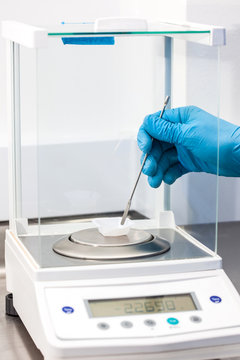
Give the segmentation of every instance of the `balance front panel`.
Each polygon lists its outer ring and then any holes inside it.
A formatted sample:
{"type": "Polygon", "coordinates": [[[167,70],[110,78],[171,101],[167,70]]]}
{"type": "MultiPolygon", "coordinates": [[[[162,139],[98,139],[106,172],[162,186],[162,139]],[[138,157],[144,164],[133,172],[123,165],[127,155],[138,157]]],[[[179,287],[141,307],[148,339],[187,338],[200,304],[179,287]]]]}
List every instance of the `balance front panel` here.
{"type": "Polygon", "coordinates": [[[149,282],[138,284],[111,286],[77,287],[46,287],[45,292],[45,301],[56,338],[63,340],[119,339],[144,338],[159,338],[159,343],[163,343],[172,335],[178,335],[198,333],[201,339],[201,333],[211,330],[227,329],[236,327],[240,327],[240,302],[239,297],[232,285],[224,273],[220,271],[220,275],[210,276],[203,276],[189,279],[180,280],[165,282],[149,282]]]}

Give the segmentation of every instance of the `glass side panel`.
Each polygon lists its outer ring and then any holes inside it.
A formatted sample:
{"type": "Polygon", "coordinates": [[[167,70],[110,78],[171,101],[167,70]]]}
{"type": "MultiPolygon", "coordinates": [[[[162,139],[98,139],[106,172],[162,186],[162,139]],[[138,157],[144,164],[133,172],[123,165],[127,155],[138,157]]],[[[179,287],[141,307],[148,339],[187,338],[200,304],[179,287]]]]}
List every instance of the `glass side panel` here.
{"type": "Polygon", "coordinates": [[[38,143],[37,102],[37,84],[36,61],[36,54],[35,50],[23,47],[20,47],[20,86],[19,90],[20,96],[20,107],[21,129],[21,175],[21,181],[22,193],[20,197],[22,200],[21,207],[21,211],[17,216],[21,218],[34,219],[37,223],[38,213],[38,143]]]}
{"type": "Polygon", "coordinates": [[[186,72],[186,106],[194,106],[186,118],[189,127],[184,149],[180,147],[178,153],[188,173],[177,180],[171,187],[171,209],[174,211],[176,223],[183,228],[195,238],[199,240],[211,250],[215,251],[217,247],[217,225],[218,203],[218,168],[219,164],[218,153],[218,140],[219,124],[218,120],[219,112],[219,49],[187,43],[186,72]],[[195,128],[190,126],[196,124],[195,128]]]}

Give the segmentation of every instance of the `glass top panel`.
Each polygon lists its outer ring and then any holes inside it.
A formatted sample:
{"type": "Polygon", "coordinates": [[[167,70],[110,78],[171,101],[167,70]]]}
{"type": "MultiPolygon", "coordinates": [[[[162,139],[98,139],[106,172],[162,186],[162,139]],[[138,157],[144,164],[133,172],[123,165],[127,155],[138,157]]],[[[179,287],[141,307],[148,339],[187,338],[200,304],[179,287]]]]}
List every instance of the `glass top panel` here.
{"type": "Polygon", "coordinates": [[[169,23],[158,23],[148,24],[148,29],[146,30],[139,29],[128,31],[113,31],[109,30],[103,31],[96,31],[94,26],[94,22],[67,23],[63,22],[63,23],[54,27],[49,27],[47,30],[49,36],[64,36],[69,35],[73,36],[88,35],[102,35],[106,34],[113,35],[148,35],[181,34],[191,34],[195,33],[197,34],[206,33],[210,33],[210,29],[206,29],[193,27],[188,25],[177,25],[169,23]]]}

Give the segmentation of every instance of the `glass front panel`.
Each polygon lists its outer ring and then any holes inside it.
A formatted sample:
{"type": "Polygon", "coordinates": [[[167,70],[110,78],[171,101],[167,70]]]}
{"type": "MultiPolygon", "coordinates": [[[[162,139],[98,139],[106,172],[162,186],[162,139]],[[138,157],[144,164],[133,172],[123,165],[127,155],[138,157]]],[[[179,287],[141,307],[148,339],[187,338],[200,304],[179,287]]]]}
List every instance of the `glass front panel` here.
{"type": "MultiPolygon", "coordinates": [[[[39,218],[88,217],[121,215],[129,197],[140,167],[140,152],[137,147],[136,134],[146,113],[157,111],[163,102],[164,78],[161,51],[163,39],[149,37],[141,38],[117,38],[114,45],[79,46],[75,45],[63,45],[61,38],[51,39],[48,49],[40,49],[37,56],[38,66],[38,100],[39,182],[39,218]]],[[[153,218],[155,214],[154,194],[147,184],[146,178],[142,176],[132,203],[132,211],[137,218],[153,218]]]]}

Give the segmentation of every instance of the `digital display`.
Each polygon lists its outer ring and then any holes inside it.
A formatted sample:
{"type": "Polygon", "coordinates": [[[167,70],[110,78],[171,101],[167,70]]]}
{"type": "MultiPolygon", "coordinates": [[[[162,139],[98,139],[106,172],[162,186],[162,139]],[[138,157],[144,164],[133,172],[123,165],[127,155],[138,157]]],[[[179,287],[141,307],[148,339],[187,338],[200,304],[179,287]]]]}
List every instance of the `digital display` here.
{"type": "Polygon", "coordinates": [[[91,317],[106,317],[119,316],[134,315],[147,314],[162,313],[177,312],[197,310],[197,308],[194,302],[191,294],[179,294],[175,295],[154,296],[148,297],[126,298],[117,299],[91,300],[88,301],[89,307],[91,313],[91,317]]]}

